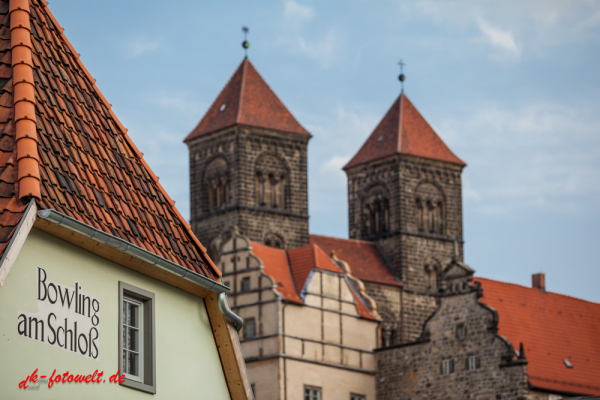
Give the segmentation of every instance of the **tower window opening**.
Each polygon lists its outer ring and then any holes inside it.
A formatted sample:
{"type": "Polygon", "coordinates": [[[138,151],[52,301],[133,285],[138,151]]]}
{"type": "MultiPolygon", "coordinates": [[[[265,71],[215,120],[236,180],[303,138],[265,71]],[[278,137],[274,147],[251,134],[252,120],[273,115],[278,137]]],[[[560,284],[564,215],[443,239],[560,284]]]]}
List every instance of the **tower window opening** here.
{"type": "Polygon", "coordinates": [[[368,197],[365,205],[366,223],[366,233],[371,236],[389,232],[390,228],[389,217],[389,202],[386,196],[381,193],[377,193],[368,197]]]}
{"type": "Polygon", "coordinates": [[[208,211],[216,210],[223,207],[228,204],[230,195],[229,190],[230,181],[229,180],[229,174],[227,162],[222,157],[218,157],[208,164],[205,174],[208,193],[208,211]]]}
{"type": "Polygon", "coordinates": [[[421,192],[415,200],[415,212],[416,226],[418,231],[428,233],[442,234],[444,226],[443,217],[443,205],[439,191],[436,187],[435,190],[432,185],[425,185],[430,187],[418,191],[421,192]]]}
{"type": "Polygon", "coordinates": [[[426,287],[427,291],[434,293],[437,291],[438,287],[437,283],[438,273],[438,267],[432,262],[430,262],[425,265],[425,279],[426,287]]]}

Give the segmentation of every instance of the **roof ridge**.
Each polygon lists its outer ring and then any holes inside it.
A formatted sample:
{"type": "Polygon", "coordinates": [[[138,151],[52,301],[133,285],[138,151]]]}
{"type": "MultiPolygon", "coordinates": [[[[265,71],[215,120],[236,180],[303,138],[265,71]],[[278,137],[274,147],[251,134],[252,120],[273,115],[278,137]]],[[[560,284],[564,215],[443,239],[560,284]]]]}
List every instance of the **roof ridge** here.
{"type": "MultiPolygon", "coordinates": [[[[173,211],[192,240],[200,248],[202,259],[208,263],[215,274],[220,277],[222,275],[220,271],[209,257],[206,249],[200,242],[192,231],[191,227],[175,206],[175,203],[160,183],[158,178],[149,166],[143,157],[143,153],[139,150],[127,132],[129,132],[120,121],[112,109],[112,104],[110,104],[96,85],[96,79],[93,78],[83,63],[80,58],[80,54],[76,52],[73,46],[64,33],[64,30],[54,16],[48,6],[48,2],[44,0],[40,0],[45,11],[57,30],[60,37],[65,43],[73,54],[78,65],[85,74],[94,90],[121,132],[123,137],[147,172],[150,177],[161,193],[165,198],[173,211]]],[[[30,0],[10,0],[10,4],[17,3],[27,3],[27,7],[29,7],[30,0]]]]}
{"type": "Polygon", "coordinates": [[[248,63],[248,59],[246,56],[242,62],[242,72],[241,83],[239,93],[238,107],[237,114],[235,120],[235,124],[239,124],[242,106],[243,95],[245,83],[245,79],[246,71],[248,63]]]}
{"type": "Polygon", "coordinates": [[[358,242],[366,244],[374,245],[377,243],[370,241],[361,239],[347,238],[340,238],[332,236],[323,235],[319,234],[309,234],[309,236],[318,236],[320,237],[333,239],[337,240],[341,240],[358,242]]]}
{"type": "Polygon", "coordinates": [[[33,73],[33,67],[30,14],[30,0],[9,0],[9,6],[11,59],[11,66],[13,70],[13,99],[15,132],[16,150],[17,184],[16,190],[19,200],[28,197],[41,198],[40,157],[37,149],[38,141],[36,126],[35,85],[33,73]]]}
{"type": "Polygon", "coordinates": [[[404,97],[405,98],[404,92],[402,91],[399,98],[399,107],[398,128],[398,133],[397,150],[398,154],[401,151],[402,147],[402,141],[403,131],[402,127],[403,127],[402,123],[403,119],[404,97]]]}
{"type": "MultiPolygon", "coordinates": [[[[539,289],[517,283],[504,281],[495,279],[487,278],[476,276],[473,280],[482,280],[504,284],[514,286],[525,289],[529,289],[529,290],[541,292],[539,289]]],[[[571,298],[580,301],[593,304],[594,305],[600,305],[600,303],[584,299],[566,294],[545,290],[544,294],[554,295],[559,296],[571,298]]]]}

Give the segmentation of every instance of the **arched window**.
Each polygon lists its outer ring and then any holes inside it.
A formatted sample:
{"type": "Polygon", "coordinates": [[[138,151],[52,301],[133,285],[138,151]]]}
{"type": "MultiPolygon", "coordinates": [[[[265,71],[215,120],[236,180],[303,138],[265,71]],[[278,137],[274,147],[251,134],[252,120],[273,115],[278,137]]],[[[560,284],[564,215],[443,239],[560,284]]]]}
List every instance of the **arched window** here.
{"type": "Polygon", "coordinates": [[[370,236],[377,235],[390,231],[389,202],[386,189],[381,186],[377,186],[369,190],[365,198],[364,205],[365,225],[366,234],[370,236]]]}
{"type": "Polygon", "coordinates": [[[416,202],[416,219],[417,227],[418,231],[423,231],[424,229],[423,223],[424,219],[424,208],[421,199],[417,199],[416,202]]]}
{"type": "Polygon", "coordinates": [[[258,160],[256,166],[255,178],[256,192],[256,201],[257,205],[283,209],[286,208],[286,192],[287,170],[283,162],[277,157],[270,155],[263,155],[258,160]]]}
{"type": "Polygon", "coordinates": [[[278,234],[274,233],[267,233],[269,234],[265,235],[264,243],[266,246],[273,247],[279,249],[283,249],[284,247],[284,241],[282,237],[278,234]]]}
{"type": "Polygon", "coordinates": [[[436,293],[438,289],[438,285],[439,265],[434,261],[430,261],[425,264],[425,278],[426,290],[432,293],[436,293]]]}
{"type": "Polygon", "coordinates": [[[229,170],[228,165],[225,159],[221,157],[217,157],[208,164],[206,168],[205,173],[208,195],[208,210],[211,211],[218,209],[228,204],[230,195],[229,190],[229,170]]]}
{"type": "Polygon", "coordinates": [[[416,191],[415,210],[416,227],[418,231],[430,233],[443,234],[444,225],[443,202],[443,198],[439,189],[433,185],[428,183],[426,183],[419,186],[416,191]]]}

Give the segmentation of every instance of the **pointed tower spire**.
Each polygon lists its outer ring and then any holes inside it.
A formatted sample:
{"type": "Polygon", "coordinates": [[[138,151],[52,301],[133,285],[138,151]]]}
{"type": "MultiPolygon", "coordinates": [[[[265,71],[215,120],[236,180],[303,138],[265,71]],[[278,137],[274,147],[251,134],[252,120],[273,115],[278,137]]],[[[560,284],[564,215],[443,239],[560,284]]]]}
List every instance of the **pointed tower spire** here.
{"type": "Polygon", "coordinates": [[[403,154],[452,163],[464,166],[467,165],[451,151],[410,101],[405,94],[401,93],[392,106],[358,152],[344,168],[344,170],[373,161],[397,154],[403,154]]]}
{"type": "Polygon", "coordinates": [[[245,58],[194,130],[187,136],[184,143],[203,135],[236,125],[244,125],[310,136],[310,133],[303,128],[259,74],[250,61],[245,58]]]}

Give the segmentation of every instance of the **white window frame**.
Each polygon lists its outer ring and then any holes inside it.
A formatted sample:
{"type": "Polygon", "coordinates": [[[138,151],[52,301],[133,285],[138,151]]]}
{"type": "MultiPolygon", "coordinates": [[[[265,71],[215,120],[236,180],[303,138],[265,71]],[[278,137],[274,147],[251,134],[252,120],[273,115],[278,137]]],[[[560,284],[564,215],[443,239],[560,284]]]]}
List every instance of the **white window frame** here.
{"type": "Polygon", "coordinates": [[[129,303],[138,307],[138,320],[137,327],[135,327],[128,325],[123,321],[121,325],[121,335],[126,328],[133,328],[138,330],[138,352],[126,348],[124,342],[121,348],[121,355],[126,352],[138,353],[138,363],[137,367],[139,374],[138,376],[127,373],[125,365],[123,365],[123,372],[125,375],[126,379],[130,379],[142,383],[144,382],[144,365],[143,361],[144,353],[144,303],[124,294],[123,296],[122,307],[125,303],[129,303]]]}
{"type": "Polygon", "coordinates": [[[454,364],[453,359],[444,359],[442,363],[442,372],[444,376],[447,376],[453,373],[454,371],[454,364]]]}
{"type": "Polygon", "coordinates": [[[470,371],[474,371],[478,369],[478,357],[474,355],[468,357],[468,370],[470,371]]]}
{"type": "Polygon", "coordinates": [[[124,382],[120,382],[120,385],[152,394],[156,394],[156,373],[155,322],[155,294],[145,290],[128,284],[124,282],[119,282],[119,294],[118,327],[119,331],[118,338],[118,368],[125,377],[124,382]],[[123,360],[124,345],[123,341],[124,317],[123,312],[124,301],[139,306],[139,352],[138,365],[139,376],[131,375],[125,372],[123,360]]]}
{"type": "Polygon", "coordinates": [[[350,400],[366,400],[366,396],[365,395],[361,395],[352,393],[350,395],[350,400]]]}
{"type": "Polygon", "coordinates": [[[322,400],[322,388],[313,386],[306,385],[304,386],[303,395],[303,400],[322,400]]]}

